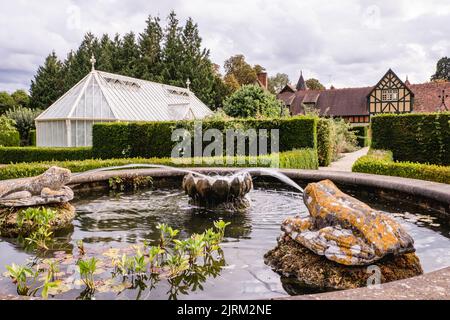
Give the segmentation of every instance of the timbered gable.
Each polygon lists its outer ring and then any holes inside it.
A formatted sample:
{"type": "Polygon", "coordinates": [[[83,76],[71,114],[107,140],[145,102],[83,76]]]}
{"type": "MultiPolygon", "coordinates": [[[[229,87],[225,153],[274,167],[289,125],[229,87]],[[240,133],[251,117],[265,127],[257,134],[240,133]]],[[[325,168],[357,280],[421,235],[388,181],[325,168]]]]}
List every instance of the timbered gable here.
{"type": "Polygon", "coordinates": [[[367,98],[368,106],[368,110],[370,114],[387,113],[407,113],[412,112],[414,95],[407,85],[390,69],[388,71],[369,94],[367,98]]]}

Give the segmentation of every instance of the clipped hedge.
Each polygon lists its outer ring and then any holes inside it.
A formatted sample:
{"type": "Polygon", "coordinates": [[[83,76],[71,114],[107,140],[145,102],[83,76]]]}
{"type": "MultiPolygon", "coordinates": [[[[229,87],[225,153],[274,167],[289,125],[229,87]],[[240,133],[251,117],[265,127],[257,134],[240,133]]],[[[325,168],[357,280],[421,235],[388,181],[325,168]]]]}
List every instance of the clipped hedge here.
{"type": "Polygon", "coordinates": [[[92,148],[88,147],[65,148],[47,147],[0,147],[0,163],[4,164],[13,163],[33,162],[52,161],[81,160],[92,159],[92,148]]]}
{"type": "Polygon", "coordinates": [[[335,146],[336,141],[335,140],[334,124],[332,119],[320,118],[317,124],[317,148],[319,164],[321,166],[329,166],[333,160],[334,156],[335,146]]]}
{"type": "Polygon", "coordinates": [[[401,177],[425,180],[450,184],[450,166],[444,166],[407,162],[394,162],[392,152],[388,151],[375,150],[371,150],[369,154],[358,159],[354,164],[352,168],[352,172],[357,172],[401,177]]]}
{"type": "Polygon", "coordinates": [[[353,129],[352,130],[355,134],[357,138],[357,145],[360,147],[364,147],[369,146],[369,139],[368,126],[355,126],[351,128],[353,129]]]}
{"type": "Polygon", "coordinates": [[[29,133],[29,145],[32,146],[36,146],[36,130],[30,130],[29,133]]]}
{"type": "MultiPolygon", "coordinates": [[[[167,121],[165,122],[110,123],[103,123],[95,124],[93,128],[93,153],[95,157],[104,159],[113,158],[142,157],[146,158],[155,157],[170,157],[173,147],[177,144],[171,139],[173,130],[183,128],[188,130],[193,138],[194,121],[167,121]]],[[[226,129],[267,129],[270,133],[270,129],[280,129],[279,152],[305,148],[317,148],[317,119],[313,117],[299,116],[297,117],[259,120],[255,119],[223,120],[206,120],[201,122],[203,132],[212,128],[220,130],[225,135],[226,129]]],[[[268,146],[270,153],[270,136],[268,146]]],[[[204,146],[210,143],[205,141],[204,146]]]]}
{"type": "Polygon", "coordinates": [[[450,165],[450,112],[443,113],[418,113],[397,115],[391,114],[379,115],[372,117],[371,130],[372,128],[372,142],[371,147],[377,149],[392,150],[395,160],[400,161],[406,161],[444,165],[450,165]]]}
{"type": "MultiPolygon", "coordinates": [[[[60,161],[33,163],[25,163],[13,164],[0,168],[0,180],[28,177],[39,175],[52,166],[57,166],[66,168],[74,172],[82,172],[105,167],[126,165],[129,164],[144,164],[167,165],[178,167],[225,167],[229,166],[236,167],[272,167],[271,156],[267,155],[255,158],[245,157],[245,163],[237,162],[244,160],[243,157],[234,157],[232,163],[227,163],[224,157],[203,158],[199,159],[193,158],[187,158],[180,162],[175,162],[170,158],[157,158],[145,159],[141,158],[119,159],[101,160],[67,161],[60,161]],[[211,163],[211,162],[220,159],[222,160],[223,164],[211,163]],[[257,163],[251,163],[252,160],[257,163]],[[201,161],[200,165],[197,161],[201,161]]],[[[317,153],[315,149],[300,149],[279,153],[279,168],[306,169],[318,169],[318,164],[317,153]]]]}
{"type": "Polygon", "coordinates": [[[0,147],[2,146],[6,147],[13,146],[19,146],[20,144],[20,135],[18,131],[16,130],[7,130],[5,131],[0,131],[0,147]]]}

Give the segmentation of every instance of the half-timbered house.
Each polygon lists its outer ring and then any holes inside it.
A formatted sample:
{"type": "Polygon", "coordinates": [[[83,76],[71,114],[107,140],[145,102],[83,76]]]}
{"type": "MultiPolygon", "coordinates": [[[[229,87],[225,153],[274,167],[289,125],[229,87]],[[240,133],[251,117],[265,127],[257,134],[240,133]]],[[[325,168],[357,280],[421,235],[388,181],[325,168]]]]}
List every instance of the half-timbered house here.
{"type": "Polygon", "coordinates": [[[339,89],[332,88],[325,90],[307,90],[302,73],[296,87],[287,84],[277,95],[278,99],[282,100],[289,109],[292,115],[303,114],[308,109],[315,108],[322,116],[340,117],[353,124],[368,124],[372,115],[383,113],[399,113],[444,111],[450,109],[450,82],[431,82],[420,84],[410,84],[407,79],[404,83],[390,68],[374,87],[347,88],[339,89]]]}

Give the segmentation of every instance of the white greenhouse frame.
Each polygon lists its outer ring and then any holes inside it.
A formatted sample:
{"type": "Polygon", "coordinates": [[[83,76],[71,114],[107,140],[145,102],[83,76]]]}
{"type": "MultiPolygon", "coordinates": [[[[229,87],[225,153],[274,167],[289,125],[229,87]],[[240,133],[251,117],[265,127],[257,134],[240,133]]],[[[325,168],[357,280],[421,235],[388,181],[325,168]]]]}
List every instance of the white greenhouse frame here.
{"type": "Polygon", "coordinates": [[[92,127],[94,123],[109,122],[159,121],[201,119],[212,114],[211,110],[194,95],[189,89],[161,84],[104,72],[93,69],[91,72],[36,118],[36,138],[37,146],[48,147],[75,147],[92,145],[92,127]]]}

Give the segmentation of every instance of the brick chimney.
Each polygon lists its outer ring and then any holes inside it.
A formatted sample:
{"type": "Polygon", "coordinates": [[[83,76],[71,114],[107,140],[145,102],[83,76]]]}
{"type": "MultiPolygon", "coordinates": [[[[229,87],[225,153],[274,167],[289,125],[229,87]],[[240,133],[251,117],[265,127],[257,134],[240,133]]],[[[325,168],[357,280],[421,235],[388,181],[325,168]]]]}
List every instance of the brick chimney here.
{"type": "Polygon", "coordinates": [[[268,88],[268,81],[267,72],[262,72],[257,74],[257,77],[259,81],[265,90],[266,89],[268,88]]]}

